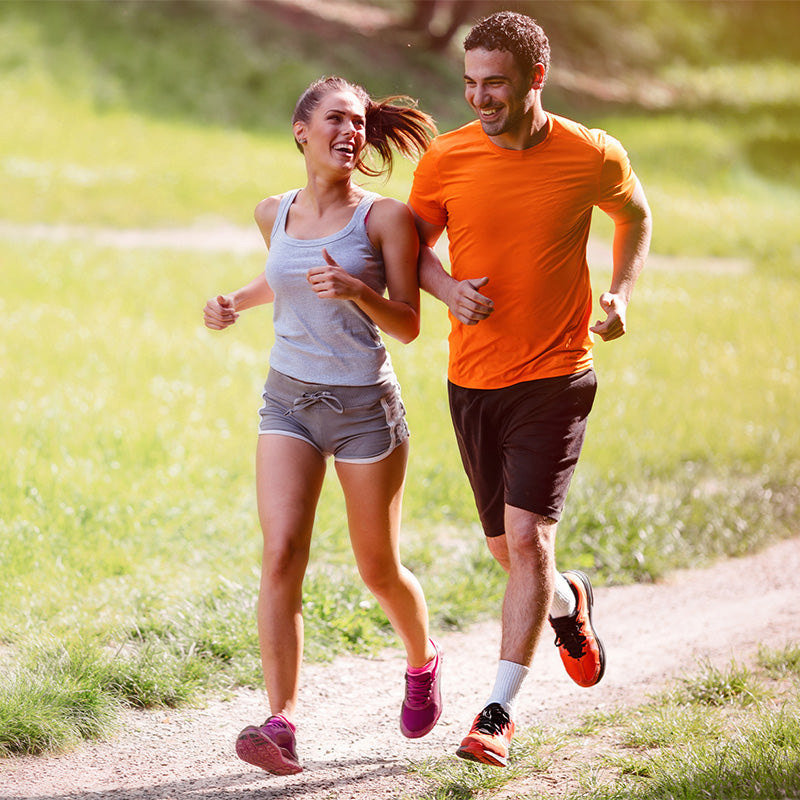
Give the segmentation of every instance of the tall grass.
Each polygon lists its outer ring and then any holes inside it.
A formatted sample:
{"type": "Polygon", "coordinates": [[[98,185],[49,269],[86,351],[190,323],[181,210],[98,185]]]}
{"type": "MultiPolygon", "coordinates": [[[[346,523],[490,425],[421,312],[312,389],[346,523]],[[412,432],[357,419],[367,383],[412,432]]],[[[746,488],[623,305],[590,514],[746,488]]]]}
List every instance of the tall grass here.
{"type": "MultiPolygon", "coordinates": [[[[112,703],[184,702],[199,688],[261,683],[253,619],[260,549],[252,479],[256,416],[271,337],[268,309],[248,312],[232,330],[217,335],[201,327],[201,308],[207,296],[240,285],[262,269],[262,253],[101,246],[79,236],[93,225],[109,228],[246,225],[259,198],[302,182],[302,163],[286,133],[288,98],[308,82],[302,69],[288,77],[275,64],[295,64],[298,32],[268,40],[259,23],[244,30],[216,4],[0,4],[0,176],[0,223],[39,224],[49,234],[77,225],[78,239],[26,238],[1,225],[0,439],[5,457],[0,462],[0,659],[0,696],[15,698],[0,715],[10,719],[31,674],[28,663],[96,663],[104,676],[113,662],[116,681],[91,684],[112,703]],[[210,70],[201,55],[229,50],[234,41],[241,50],[210,70]],[[163,687],[152,687],[154,656],[160,659],[163,687]],[[167,37],[175,45],[168,54],[153,44],[167,37]],[[194,39],[183,31],[191,11],[194,39]]],[[[647,580],[684,565],[749,550],[797,529],[800,437],[793,401],[800,388],[793,337],[798,291],[797,251],[792,233],[800,192],[749,157],[748,147],[769,128],[760,110],[737,125],[696,117],[623,115],[594,118],[626,142],[654,207],[657,250],[695,259],[654,263],[642,276],[630,308],[628,337],[596,348],[600,389],[584,453],[559,533],[559,563],[590,568],[599,581],[647,580]]],[[[447,320],[442,307],[425,297],[422,336],[408,347],[389,342],[412,428],[412,452],[405,498],[403,557],[424,583],[435,627],[459,626],[499,608],[504,578],[486,553],[448,421],[445,392],[447,320]]],[[[329,479],[320,504],[306,593],[308,655],[319,659],[341,650],[371,652],[395,640],[379,608],[357,579],[344,524],[344,507],[335,480],[329,479]]],[[[72,726],[72,734],[42,732],[39,746],[19,731],[0,738],[32,752],[92,731],[72,726]]],[[[387,187],[371,186],[405,199],[412,166],[402,162],[387,187]]],[[[373,63],[359,67],[381,88],[399,80],[373,63]]],[[[609,262],[593,262],[598,293],[609,281],[609,262]]],[[[412,85],[424,71],[418,61],[407,75],[412,85]]],[[[318,57],[308,68],[317,74],[330,65],[318,57]]],[[[429,65],[435,88],[443,64],[429,65]]],[[[599,217],[598,235],[608,239],[608,225],[599,217]]]]}
{"type": "MultiPolygon", "coordinates": [[[[794,797],[800,789],[800,733],[796,691],[792,691],[791,679],[778,683],[733,661],[727,670],[706,664],[700,673],[687,679],[636,711],[623,727],[619,743],[629,754],[604,758],[613,775],[597,782],[587,780],[581,791],[571,796],[601,800],[624,797],[634,800],[664,800],[675,798],[758,798],[794,797]]],[[[785,658],[798,648],[787,646],[783,653],[768,653],[773,664],[786,664],[785,658]]],[[[790,670],[784,669],[780,675],[785,678],[790,670]]]]}
{"type": "Polygon", "coordinates": [[[697,800],[712,797],[721,800],[794,798],[800,789],[800,717],[797,700],[797,646],[789,644],[781,651],[761,650],[760,668],[752,669],[734,661],[724,670],[705,662],[699,672],[682,679],[637,708],[616,708],[609,713],[593,712],[573,730],[538,728],[516,731],[508,770],[454,763],[457,759],[443,758],[412,765],[411,770],[426,779],[425,800],[484,797],[499,789],[498,796],[537,799],[556,797],[571,800],[697,800]]]}

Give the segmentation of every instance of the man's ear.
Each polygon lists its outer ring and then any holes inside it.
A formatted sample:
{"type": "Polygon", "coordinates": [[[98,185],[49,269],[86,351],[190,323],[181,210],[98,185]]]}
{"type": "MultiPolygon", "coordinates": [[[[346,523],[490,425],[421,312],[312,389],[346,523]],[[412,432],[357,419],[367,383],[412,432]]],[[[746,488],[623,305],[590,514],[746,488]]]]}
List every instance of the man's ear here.
{"type": "Polygon", "coordinates": [[[546,70],[543,64],[538,62],[534,65],[531,77],[531,88],[535,90],[542,90],[545,80],[546,70]]]}

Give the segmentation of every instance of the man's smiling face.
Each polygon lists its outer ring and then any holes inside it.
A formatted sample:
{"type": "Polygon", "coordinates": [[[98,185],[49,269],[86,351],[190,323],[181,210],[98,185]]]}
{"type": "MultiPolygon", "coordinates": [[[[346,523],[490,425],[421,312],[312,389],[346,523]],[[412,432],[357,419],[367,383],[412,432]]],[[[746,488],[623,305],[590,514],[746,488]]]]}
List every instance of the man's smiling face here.
{"type": "Polygon", "coordinates": [[[498,136],[517,133],[521,127],[530,126],[526,118],[534,105],[530,76],[522,75],[509,51],[477,48],[465,52],[465,99],[476,114],[487,136],[498,136]]]}

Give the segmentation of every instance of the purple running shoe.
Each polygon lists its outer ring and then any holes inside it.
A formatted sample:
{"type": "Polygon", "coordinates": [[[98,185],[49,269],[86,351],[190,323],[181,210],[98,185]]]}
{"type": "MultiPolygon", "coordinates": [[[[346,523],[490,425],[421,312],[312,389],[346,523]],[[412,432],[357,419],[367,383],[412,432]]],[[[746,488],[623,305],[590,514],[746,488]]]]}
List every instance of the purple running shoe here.
{"type": "Polygon", "coordinates": [[[405,696],[401,709],[400,725],[402,734],[408,738],[420,738],[430,732],[439,720],[442,710],[441,690],[440,681],[442,655],[436,644],[431,640],[436,654],[429,664],[419,670],[409,668],[405,674],[406,686],[405,696]]]}
{"type": "Polygon", "coordinates": [[[240,759],[275,775],[287,775],[299,773],[302,769],[296,753],[295,726],[282,715],[273,715],[261,727],[249,726],[241,731],[236,742],[236,753],[240,759]]]}

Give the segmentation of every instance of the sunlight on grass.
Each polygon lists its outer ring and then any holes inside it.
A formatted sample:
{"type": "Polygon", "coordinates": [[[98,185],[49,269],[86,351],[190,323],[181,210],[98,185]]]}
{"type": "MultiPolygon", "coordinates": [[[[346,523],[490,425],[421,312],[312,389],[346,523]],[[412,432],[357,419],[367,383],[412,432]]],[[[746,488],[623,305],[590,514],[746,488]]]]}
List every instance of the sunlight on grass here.
{"type": "MultiPolygon", "coordinates": [[[[719,798],[754,798],[760,800],[795,796],[800,786],[800,773],[797,768],[800,751],[800,717],[796,691],[791,691],[790,678],[784,670],[776,674],[769,669],[755,673],[735,661],[725,670],[706,662],[697,674],[686,676],[645,704],[614,720],[604,729],[587,728],[590,735],[604,734],[618,745],[604,753],[601,763],[581,773],[581,791],[568,795],[569,800],[653,800],[719,798]],[[787,697],[784,702],[775,702],[775,694],[787,697]]],[[[760,663],[791,663],[797,646],[788,644],[783,651],[759,650],[760,663]]]]}
{"type": "Polygon", "coordinates": [[[763,647],[759,649],[759,663],[771,677],[778,679],[788,675],[800,680],[800,644],[788,644],[781,650],[772,650],[763,647]]]}
{"type": "Polygon", "coordinates": [[[630,717],[621,740],[626,747],[635,748],[651,748],[672,746],[690,741],[697,737],[718,738],[722,732],[722,721],[719,716],[704,710],[700,713],[694,708],[687,709],[685,705],[677,702],[665,702],[661,704],[643,707],[630,717]]]}
{"type": "MultiPolygon", "coordinates": [[[[215,3],[193,6],[193,26],[175,4],[31,4],[7,2],[0,7],[0,222],[42,226],[39,232],[80,225],[63,241],[3,234],[0,358],[0,438],[9,457],[0,464],[2,567],[0,636],[10,668],[2,671],[0,725],[0,748],[36,753],[102,734],[118,702],[143,706],[185,702],[197,688],[260,684],[254,612],[261,545],[253,487],[255,431],[272,332],[268,308],[247,313],[233,330],[216,335],[201,326],[205,298],[245,283],[263,268],[264,253],[101,245],[81,238],[81,230],[252,227],[252,210],[260,198],[304,183],[303,161],[291,140],[289,119],[297,92],[322,71],[318,43],[265,22],[244,6],[230,13],[215,3]],[[65,729],[49,729],[58,719],[73,720],[65,729]]],[[[797,66],[769,64],[667,72],[676,88],[692,93],[692,111],[596,115],[594,121],[625,142],[654,209],[656,253],[697,257],[680,263],[654,258],[635,290],[625,339],[595,348],[600,390],[560,531],[558,560],[591,570],[598,583],[652,579],[674,568],[748,551],[796,531],[800,512],[800,439],[795,400],[800,392],[795,331],[800,276],[798,143],[790,124],[797,116],[797,66]]],[[[404,509],[403,558],[424,583],[434,627],[456,628],[499,610],[505,579],[485,547],[452,433],[446,399],[447,319],[443,306],[425,296],[422,336],[408,347],[388,341],[407,407],[412,445],[404,509]]],[[[328,475],[320,502],[305,593],[308,656],[319,660],[343,651],[371,653],[395,641],[383,615],[357,576],[346,531],[344,505],[334,475],[328,475]]],[[[431,58],[385,67],[345,44],[324,61],[372,79],[369,86],[408,90],[422,81],[435,113],[453,86],[449,64],[431,58]]],[[[367,187],[405,200],[414,165],[401,159],[389,183],[367,182],[367,187]]],[[[463,769],[452,778],[454,791],[481,792],[487,778],[463,769]]],[[[592,262],[596,295],[608,287],[610,264],[592,262]]],[[[535,744],[518,750],[521,762],[537,765],[535,744]]],[[[608,243],[610,224],[599,214],[595,235],[608,243]]],[[[788,653],[775,669],[796,670],[788,653]]],[[[672,736],[665,718],[658,736],[672,736]]]]}
{"type": "Polygon", "coordinates": [[[29,223],[55,219],[62,223],[133,227],[193,223],[198,220],[222,221],[224,217],[243,225],[251,223],[254,206],[267,194],[279,192],[299,183],[304,177],[303,163],[289,134],[257,136],[242,132],[151,120],[125,111],[101,114],[84,104],[59,96],[31,97],[9,92],[5,99],[0,89],[0,103],[12,110],[0,129],[0,173],[7,188],[0,199],[0,219],[29,223]],[[67,131],[60,137],[58,155],[54,152],[49,132],[55,129],[67,131]]]}
{"type": "Polygon", "coordinates": [[[745,111],[762,106],[795,107],[800,103],[800,66],[781,60],[768,60],[758,63],[746,61],[711,65],[707,67],[689,66],[685,64],[671,64],[662,72],[662,77],[675,92],[680,94],[684,104],[690,108],[694,106],[706,107],[710,104],[724,108],[733,108],[745,111]]]}
{"type": "Polygon", "coordinates": [[[713,706],[735,703],[746,705],[758,701],[762,695],[760,685],[752,674],[747,668],[732,662],[728,669],[721,669],[709,663],[705,663],[703,671],[699,676],[683,678],[674,696],[676,700],[685,704],[692,703],[713,706]]]}
{"type": "MultiPolygon", "coordinates": [[[[709,114],[664,112],[660,114],[600,117],[591,122],[606,129],[626,144],[633,165],[645,188],[654,216],[653,252],[697,256],[723,256],[751,260],[759,274],[800,275],[800,246],[794,231],[800,207],[795,168],[800,150],[795,144],[787,157],[786,146],[794,141],[784,112],[758,114],[754,111],[748,115],[720,119],[709,114]]],[[[693,300],[698,296],[691,285],[686,287],[693,300]]]]}
{"type": "Polygon", "coordinates": [[[0,674],[0,756],[14,754],[38,754],[66,749],[85,739],[102,738],[113,729],[119,703],[101,689],[97,681],[98,663],[95,657],[85,649],[70,651],[60,645],[50,646],[43,645],[31,648],[27,660],[0,674]]]}

